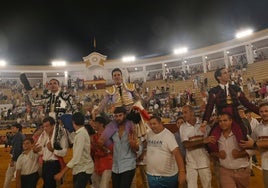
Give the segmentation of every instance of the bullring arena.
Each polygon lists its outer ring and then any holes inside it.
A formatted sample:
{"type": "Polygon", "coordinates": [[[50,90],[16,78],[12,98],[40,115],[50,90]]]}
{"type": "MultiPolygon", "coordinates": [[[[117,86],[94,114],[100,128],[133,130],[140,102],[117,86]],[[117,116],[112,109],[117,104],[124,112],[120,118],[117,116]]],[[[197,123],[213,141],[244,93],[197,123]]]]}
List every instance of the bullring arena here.
{"type": "MultiPolygon", "coordinates": [[[[11,123],[16,121],[19,116],[24,127],[23,133],[30,136],[34,129],[33,127],[40,123],[40,118],[38,113],[42,108],[33,108],[26,103],[22,95],[22,87],[19,80],[19,76],[22,72],[26,74],[31,84],[34,88],[31,92],[37,97],[41,96],[47,81],[54,77],[61,81],[62,88],[70,91],[75,97],[75,101],[81,104],[83,110],[86,114],[92,110],[94,104],[97,104],[105,92],[105,88],[112,84],[111,75],[111,70],[118,67],[122,70],[125,81],[134,82],[141,96],[146,104],[146,109],[151,113],[161,113],[162,119],[168,129],[174,132],[176,128],[174,121],[180,106],[189,103],[196,107],[196,116],[201,115],[205,105],[206,91],[217,84],[212,74],[219,67],[227,67],[231,73],[233,81],[240,84],[249,99],[256,103],[267,98],[267,92],[261,94],[261,88],[267,85],[268,81],[268,29],[257,32],[250,36],[240,39],[236,39],[215,45],[190,51],[185,54],[175,55],[169,55],[145,59],[137,59],[136,62],[129,62],[125,63],[120,60],[106,60],[107,57],[97,52],[92,52],[80,62],[72,62],[64,66],[6,66],[0,68],[0,79],[1,94],[0,98],[1,116],[1,130],[2,144],[0,150],[1,163],[0,166],[0,186],[3,186],[4,178],[9,161],[9,148],[5,148],[3,143],[6,132],[10,132],[9,128],[11,123]],[[160,105],[156,104],[155,99],[160,100],[160,105]]],[[[257,187],[262,188],[262,176],[260,154],[257,152],[258,164],[253,165],[253,171],[255,175],[250,177],[250,188],[257,187]]],[[[72,176],[70,170],[65,178],[65,183],[60,187],[72,187],[72,176]]],[[[137,187],[143,187],[139,172],[137,172],[137,187]]],[[[213,175],[212,187],[217,187],[214,174],[213,175]]],[[[71,148],[65,161],[71,159],[71,148]]],[[[38,187],[42,187],[42,181],[40,178],[38,187]]],[[[12,187],[15,187],[15,182],[12,182],[12,187]]]]}

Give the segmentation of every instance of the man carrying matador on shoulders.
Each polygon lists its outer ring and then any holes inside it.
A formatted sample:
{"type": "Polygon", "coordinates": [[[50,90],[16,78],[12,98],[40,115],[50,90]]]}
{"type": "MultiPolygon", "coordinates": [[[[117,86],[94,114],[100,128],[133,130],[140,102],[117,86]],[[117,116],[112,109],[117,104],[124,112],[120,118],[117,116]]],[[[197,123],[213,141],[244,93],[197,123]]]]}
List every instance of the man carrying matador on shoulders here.
{"type": "MultiPolygon", "coordinates": [[[[127,83],[123,82],[122,71],[118,68],[112,69],[112,78],[114,81],[114,85],[106,90],[106,95],[99,105],[97,109],[93,110],[93,115],[103,111],[107,104],[111,103],[113,108],[120,107],[125,107],[127,111],[127,119],[129,120],[126,126],[126,129],[132,129],[132,123],[135,124],[135,130],[137,136],[140,140],[144,140],[144,138],[146,131],[145,121],[149,120],[149,115],[142,105],[139,99],[139,96],[135,88],[135,85],[131,83],[127,83]]],[[[102,135],[100,140],[100,144],[109,144],[109,138],[117,131],[117,127],[116,123],[112,120],[106,127],[102,135]]]]}

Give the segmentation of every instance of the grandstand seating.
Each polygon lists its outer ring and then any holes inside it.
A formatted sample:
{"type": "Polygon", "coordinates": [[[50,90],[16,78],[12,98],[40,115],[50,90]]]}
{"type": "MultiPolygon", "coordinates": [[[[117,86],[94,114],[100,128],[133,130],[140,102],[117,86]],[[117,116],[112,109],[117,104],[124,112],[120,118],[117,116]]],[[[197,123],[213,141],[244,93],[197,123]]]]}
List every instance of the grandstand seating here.
{"type": "MultiPolygon", "coordinates": [[[[171,86],[174,85],[175,90],[175,94],[176,94],[181,91],[188,90],[188,89],[195,93],[196,95],[197,102],[200,102],[201,98],[201,94],[198,90],[194,89],[193,88],[193,78],[183,81],[167,81],[167,82],[163,80],[149,81],[144,83],[143,85],[143,89],[144,91],[147,86],[151,89],[158,86],[159,87],[163,86],[166,87],[167,83],[171,86]]],[[[264,60],[264,61],[257,62],[253,64],[249,64],[246,72],[243,73],[243,77],[244,81],[245,82],[247,78],[255,77],[254,78],[258,84],[258,82],[263,82],[267,80],[268,80],[268,60],[264,60]]],[[[210,72],[200,74],[196,74],[202,78],[208,78],[208,88],[215,86],[217,84],[214,78],[214,71],[210,71],[210,72]]],[[[88,90],[78,91],[78,95],[80,96],[80,99],[88,93],[91,97],[93,94],[97,94],[100,96],[105,93],[105,89],[98,89],[96,90],[88,90]]],[[[9,96],[13,95],[10,89],[1,89],[2,93],[3,93],[8,96],[9,96]]],[[[40,89],[36,91],[41,94],[42,90],[40,89]]],[[[245,89],[247,92],[246,88],[245,86],[245,89]]]]}
{"type": "MultiPolygon", "coordinates": [[[[254,77],[254,78],[258,84],[258,82],[263,82],[267,80],[268,80],[268,60],[264,60],[264,61],[257,62],[253,64],[249,64],[247,70],[243,74],[244,83],[248,78],[254,77]]],[[[169,85],[174,85],[175,91],[177,93],[180,91],[185,91],[183,90],[189,89],[194,92],[196,93],[197,104],[201,101],[201,94],[200,92],[193,89],[193,82],[191,77],[190,79],[189,79],[185,81],[168,81],[169,85]]],[[[215,86],[217,83],[214,77],[214,71],[210,71],[210,72],[199,74],[197,75],[203,78],[208,78],[208,88],[215,86]]],[[[147,87],[151,88],[157,87],[166,86],[166,82],[163,80],[159,80],[155,81],[151,81],[144,83],[144,88],[147,87]]],[[[246,94],[248,96],[248,92],[246,87],[244,87],[246,94]]]]}
{"type": "MultiPolygon", "coordinates": [[[[258,84],[258,82],[263,82],[267,80],[268,80],[268,60],[263,60],[265,61],[262,61],[252,64],[249,65],[245,75],[244,77],[248,78],[254,77],[254,78],[258,84]]],[[[243,79],[246,80],[245,78],[243,79]]]]}

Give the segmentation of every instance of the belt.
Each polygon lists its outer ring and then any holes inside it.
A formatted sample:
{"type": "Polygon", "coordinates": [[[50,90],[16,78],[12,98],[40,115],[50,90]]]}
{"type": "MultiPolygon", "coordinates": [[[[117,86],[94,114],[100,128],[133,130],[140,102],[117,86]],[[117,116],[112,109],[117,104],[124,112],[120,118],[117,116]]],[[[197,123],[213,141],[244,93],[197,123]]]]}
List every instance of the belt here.
{"type": "Polygon", "coordinates": [[[58,162],[58,160],[44,160],[43,163],[51,163],[58,162]]]}
{"type": "Polygon", "coordinates": [[[235,172],[245,171],[246,170],[250,168],[248,167],[244,167],[236,169],[230,169],[220,166],[223,168],[230,171],[235,172]]]}
{"type": "Polygon", "coordinates": [[[38,172],[34,172],[34,173],[24,175],[20,175],[23,177],[27,176],[38,175],[38,172]]]}

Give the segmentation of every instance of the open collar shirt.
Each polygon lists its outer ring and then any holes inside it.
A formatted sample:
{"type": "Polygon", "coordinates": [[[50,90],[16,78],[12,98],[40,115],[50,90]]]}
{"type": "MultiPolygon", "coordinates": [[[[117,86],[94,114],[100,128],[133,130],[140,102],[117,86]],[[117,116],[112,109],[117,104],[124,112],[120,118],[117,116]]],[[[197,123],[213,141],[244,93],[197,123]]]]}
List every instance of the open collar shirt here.
{"type": "Polygon", "coordinates": [[[73,148],[73,155],[72,159],[68,162],[67,166],[72,169],[73,176],[81,172],[84,172],[88,174],[92,174],[94,170],[94,164],[90,154],[90,138],[86,129],[84,128],[86,127],[80,127],[75,133],[73,148]]]}
{"type": "MultiPolygon", "coordinates": [[[[249,166],[249,161],[248,157],[239,158],[235,158],[232,156],[232,152],[234,149],[239,150],[241,150],[237,142],[235,135],[231,132],[226,139],[223,135],[222,133],[221,136],[218,141],[219,147],[219,151],[224,150],[226,154],[226,158],[224,159],[220,159],[220,165],[228,169],[235,169],[244,168],[249,166]]],[[[253,154],[252,151],[248,150],[246,151],[251,155],[253,154]]]]}
{"type": "MultiPolygon", "coordinates": [[[[268,138],[268,125],[263,124],[263,122],[259,122],[261,123],[253,130],[252,137],[255,141],[260,140],[267,140],[268,138]]],[[[264,151],[266,152],[261,152],[261,155],[262,167],[264,170],[268,170],[268,150],[264,151]]]]}
{"type": "Polygon", "coordinates": [[[56,127],[54,126],[53,132],[51,138],[49,138],[49,136],[44,130],[42,133],[39,138],[37,142],[37,145],[42,146],[42,150],[38,153],[41,154],[43,156],[43,160],[45,161],[50,160],[58,160],[57,156],[61,157],[65,157],[67,153],[68,147],[68,141],[67,136],[65,131],[62,133],[64,133],[60,141],[60,146],[63,148],[60,150],[54,150],[52,153],[47,147],[47,145],[49,141],[51,142],[52,146],[53,149],[55,147],[53,146],[54,140],[56,127]]]}
{"type": "Polygon", "coordinates": [[[136,167],[136,155],[131,148],[128,141],[128,134],[125,130],[121,138],[120,139],[119,134],[117,130],[116,133],[112,136],[113,144],[114,142],[113,157],[113,162],[112,171],[117,174],[123,173],[123,172],[135,169],[136,167]]]}

